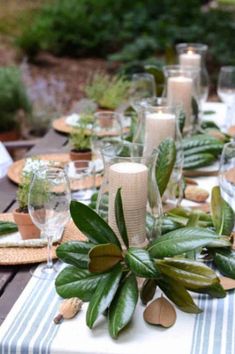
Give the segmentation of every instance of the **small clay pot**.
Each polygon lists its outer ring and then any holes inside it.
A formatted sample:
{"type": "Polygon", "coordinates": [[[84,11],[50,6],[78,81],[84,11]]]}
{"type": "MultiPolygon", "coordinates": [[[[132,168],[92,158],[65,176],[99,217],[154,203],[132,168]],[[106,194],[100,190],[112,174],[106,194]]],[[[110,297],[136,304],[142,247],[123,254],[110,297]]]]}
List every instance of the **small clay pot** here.
{"type": "Polygon", "coordinates": [[[74,149],[70,151],[70,158],[72,161],[79,160],[91,160],[92,158],[92,152],[89,148],[89,150],[79,151],[74,149]]]}
{"type": "Polygon", "coordinates": [[[40,231],[33,223],[29,214],[30,213],[20,212],[18,209],[13,211],[13,216],[14,220],[18,227],[18,229],[21,235],[22,239],[26,240],[27,239],[35,239],[40,237],[40,231]]]}

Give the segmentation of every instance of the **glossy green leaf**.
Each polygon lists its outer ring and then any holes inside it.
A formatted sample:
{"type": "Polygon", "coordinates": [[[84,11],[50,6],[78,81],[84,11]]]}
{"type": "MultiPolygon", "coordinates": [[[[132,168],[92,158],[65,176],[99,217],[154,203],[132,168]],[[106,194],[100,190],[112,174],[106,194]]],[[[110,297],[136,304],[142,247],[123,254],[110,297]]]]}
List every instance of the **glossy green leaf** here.
{"type": "Polygon", "coordinates": [[[235,279],[235,251],[231,250],[227,250],[223,249],[225,250],[220,250],[215,253],[214,257],[214,261],[219,271],[226,276],[231,278],[234,279],[235,279]]]}
{"type": "Polygon", "coordinates": [[[128,264],[130,268],[133,273],[140,277],[144,277],[153,278],[157,276],[158,274],[157,270],[147,251],[143,249],[131,247],[127,251],[125,256],[125,260],[128,264]]]}
{"type": "Polygon", "coordinates": [[[90,300],[100,281],[103,283],[108,276],[108,273],[100,274],[92,274],[87,270],[79,269],[73,266],[68,266],[59,273],[55,281],[56,290],[59,295],[64,298],[78,297],[85,302],[90,300]]]}
{"type": "Polygon", "coordinates": [[[115,244],[121,248],[120,243],[117,237],[109,225],[93,210],[87,206],[82,203],[72,200],[70,206],[70,212],[73,220],[75,224],[82,233],[92,242],[98,244],[112,243],[115,244]]]}
{"type": "Polygon", "coordinates": [[[121,286],[118,290],[111,304],[109,311],[109,333],[113,338],[117,338],[119,333],[130,321],[133,315],[138,299],[138,288],[136,278],[132,273],[124,280],[121,286]]]}
{"type": "Polygon", "coordinates": [[[226,201],[222,198],[219,186],[215,186],[212,190],[211,206],[213,223],[217,233],[223,235],[227,235],[229,236],[233,229],[234,225],[234,213],[232,209],[226,201]]]}
{"type": "Polygon", "coordinates": [[[180,282],[187,290],[188,288],[192,289],[196,289],[205,287],[209,287],[209,286],[220,281],[213,270],[205,265],[205,264],[185,259],[167,259],[162,260],[155,260],[158,268],[164,276],[166,275],[167,277],[180,282]]]}
{"type": "Polygon", "coordinates": [[[116,223],[120,234],[124,243],[127,248],[129,247],[129,241],[126,226],[124,215],[122,200],[121,193],[121,188],[119,188],[116,195],[115,202],[115,213],[116,223]]]}
{"type": "Polygon", "coordinates": [[[145,280],[141,288],[140,295],[141,300],[144,305],[145,305],[150,301],[151,301],[154,296],[156,290],[157,284],[157,283],[156,279],[145,279],[145,280]]]}
{"type": "Polygon", "coordinates": [[[118,288],[119,284],[122,274],[122,268],[120,264],[117,264],[112,270],[111,272],[107,273],[108,275],[104,281],[102,281],[102,285],[96,288],[96,291],[94,292],[89,304],[86,315],[86,322],[89,328],[92,328],[95,322],[99,315],[103,313],[109,306],[112,301],[115,294],[118,288]]]}
{"type": "Polygon", "coordinates": [[[163,195],[171,176],[174,166],[176,159],[176,148],[174,140],[172,138],[168,138],[161,142],[161,143],[158,147],[159,152],[156,163],[156,169],[155,171],[157,184],[158,186],[159,192],[161,196],[163,195]]]}
{"type": "Polygon", "coordinates": [[[200,247],[204,247],[212,241],[219,237],[213,231],[199,227],[195,228],[186,227],[184,228],[178,229],[168,233],[160,237],[151,244],[148,249],[151,257],[159,258],[170,257],[182,254],[186,252],[194,250],[200,247]]]}
{"type": "Polygon", "coordinates": [[[184,163],[183,167],[185,170],[189,170],[194,169],[201,167],[208,166],[214,163],[216,160],[217,159],[213,154],[209,153],[199,153],[195,154],[187,156],[184,157],[184,163]]]}
{"type": "Polygon", "coordinates": [[[80,268],[87,269],[89,260],[88,254],[90,250],[94,245],[94,244],[88,242],[76,241],[72,241],[64,243],[57,247],[56,252],[58,258],[66,263],[76,266],[80,268]]]}
{"type": "Polygon", "coordinates": [[[202,293],[207,294],[214,298],[222,298],[226,297],[226,292],[223,287],[222,287],[220,283],[216,283],[214,284],[213,284],[208,287],[200,288],[196,289],[192,289],[189,287],[188,286],[188,290],[198,293],[202,293]]]}
{"type": "Polygon", "coordinates": [[[207,246],[207,248],[218,248],[231,247],[231,245],[230,238],[227,236],[222,236],[218,238],[217,238],[209,243],[207,246]]]}
{"type": "Polygon", "coordinates": [[[182,134],[184,129],[186,117],[184,112],[182,109],[179,113],[178,117],[179,125],[179,129],[182,134]]]}
{"type": "Polygon", "coordinates": [[[93,273],[94,272],[104,272],[112,268],[123,259],[122,254],[122,252],[119,247],[113,244],[101,244],[103,245],[98,245],[92,248],[89,253],[89,271],[93,273]]]}
{"type": "Polygon", "coordinates": [[[202,311],[194,302],[192,298],[185,288],[182,284],[176,281],[169,278],[165,277],[165,279],[158,280],[158,284],[161,289],[170,300],[181,310],[188,313],[193,313],[197,314],[202,312],[202,311]]]}

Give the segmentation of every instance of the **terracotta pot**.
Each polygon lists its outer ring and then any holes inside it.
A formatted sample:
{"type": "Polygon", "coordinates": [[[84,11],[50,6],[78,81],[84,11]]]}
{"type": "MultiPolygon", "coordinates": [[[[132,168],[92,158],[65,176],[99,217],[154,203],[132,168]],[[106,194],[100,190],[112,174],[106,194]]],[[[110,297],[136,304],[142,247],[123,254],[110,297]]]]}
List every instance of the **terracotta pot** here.
{"type": "Polygon", "coordinates": [[[79,160],[91,160],[92,158],[92,151],[90,150],[82,151],[78,151],[73,149],[73,150],[70,151],[70,158],[72,161],[79,160]]]}
{"type": "Polygon", "coordinates": [[[20,212],[19,213],[18,209],[13,211],[13,216],[14,220],[17,225],[22,238],[23,239],[35,239],[40,237],[40,231],[33,223],[29,214],[28,213],[20,212]]]}
{"type": "Polygon", "coordinates": [[[13,131],[4,132],[0,132],[0,141],[13,141],[19,139],[20,135],[19,131],[17,130],[11,130],[13,131]]]}

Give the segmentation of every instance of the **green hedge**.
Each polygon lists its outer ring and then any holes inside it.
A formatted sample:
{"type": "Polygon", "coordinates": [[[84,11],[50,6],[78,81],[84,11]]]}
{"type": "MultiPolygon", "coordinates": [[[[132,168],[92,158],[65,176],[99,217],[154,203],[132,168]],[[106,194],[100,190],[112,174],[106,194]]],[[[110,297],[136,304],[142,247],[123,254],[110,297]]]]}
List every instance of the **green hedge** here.
{"type": "Polygon", "coordinates": [[[151,0],[68,0],[57,0],[52,4],[45,6],[30,29],[26,28],[17,41],[18,45],[30,56],[34,56],[41,49],[49,51],[57,55],[84,56],[94,56],[105,57],[113,53],[117,54],[110,59],[125,61],[144,59],[150,56],[165,52],[167,48],[173,48],[177,42],[192,41],[207,43],[214,58],[218,63],[235,64],[233,49],[235,45],[235,28],[232,14],[221,10],[211,10],[205,14],[201,10],[201,2],[197,0],[165,0],[161,1],[151,0]]]}

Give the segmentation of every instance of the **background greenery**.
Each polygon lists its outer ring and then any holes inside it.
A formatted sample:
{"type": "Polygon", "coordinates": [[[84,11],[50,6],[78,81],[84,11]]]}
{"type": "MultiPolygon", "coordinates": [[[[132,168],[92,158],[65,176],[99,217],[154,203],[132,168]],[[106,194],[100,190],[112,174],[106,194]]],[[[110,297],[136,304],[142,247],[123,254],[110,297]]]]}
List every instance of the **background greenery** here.
{"type": "Polygon", "coordinates": [[[233,54],[233,49],[235,45],[235,30],[233,12],[219,9],[202,10],[201,0],[187,0],[187,4],[181,0],[166,0],[162,1],[150,0],[134,0],[130,1],[120,0],[116,1],[110,0],[55,0],[42,7],[29,31],[28,25],[18,37],[17,43],[29,56],[33,56],[40,50],[46,50],[58,55],[108,57],[112,60],[119,60],[125,62],[143,60],[158,55],[167,54],[169,59],[176,43],[181,42],[202,42],[208,44],[210,50],[209,61],[213,60],[213,64],[235,64],[235,58],[233,54]]]}

